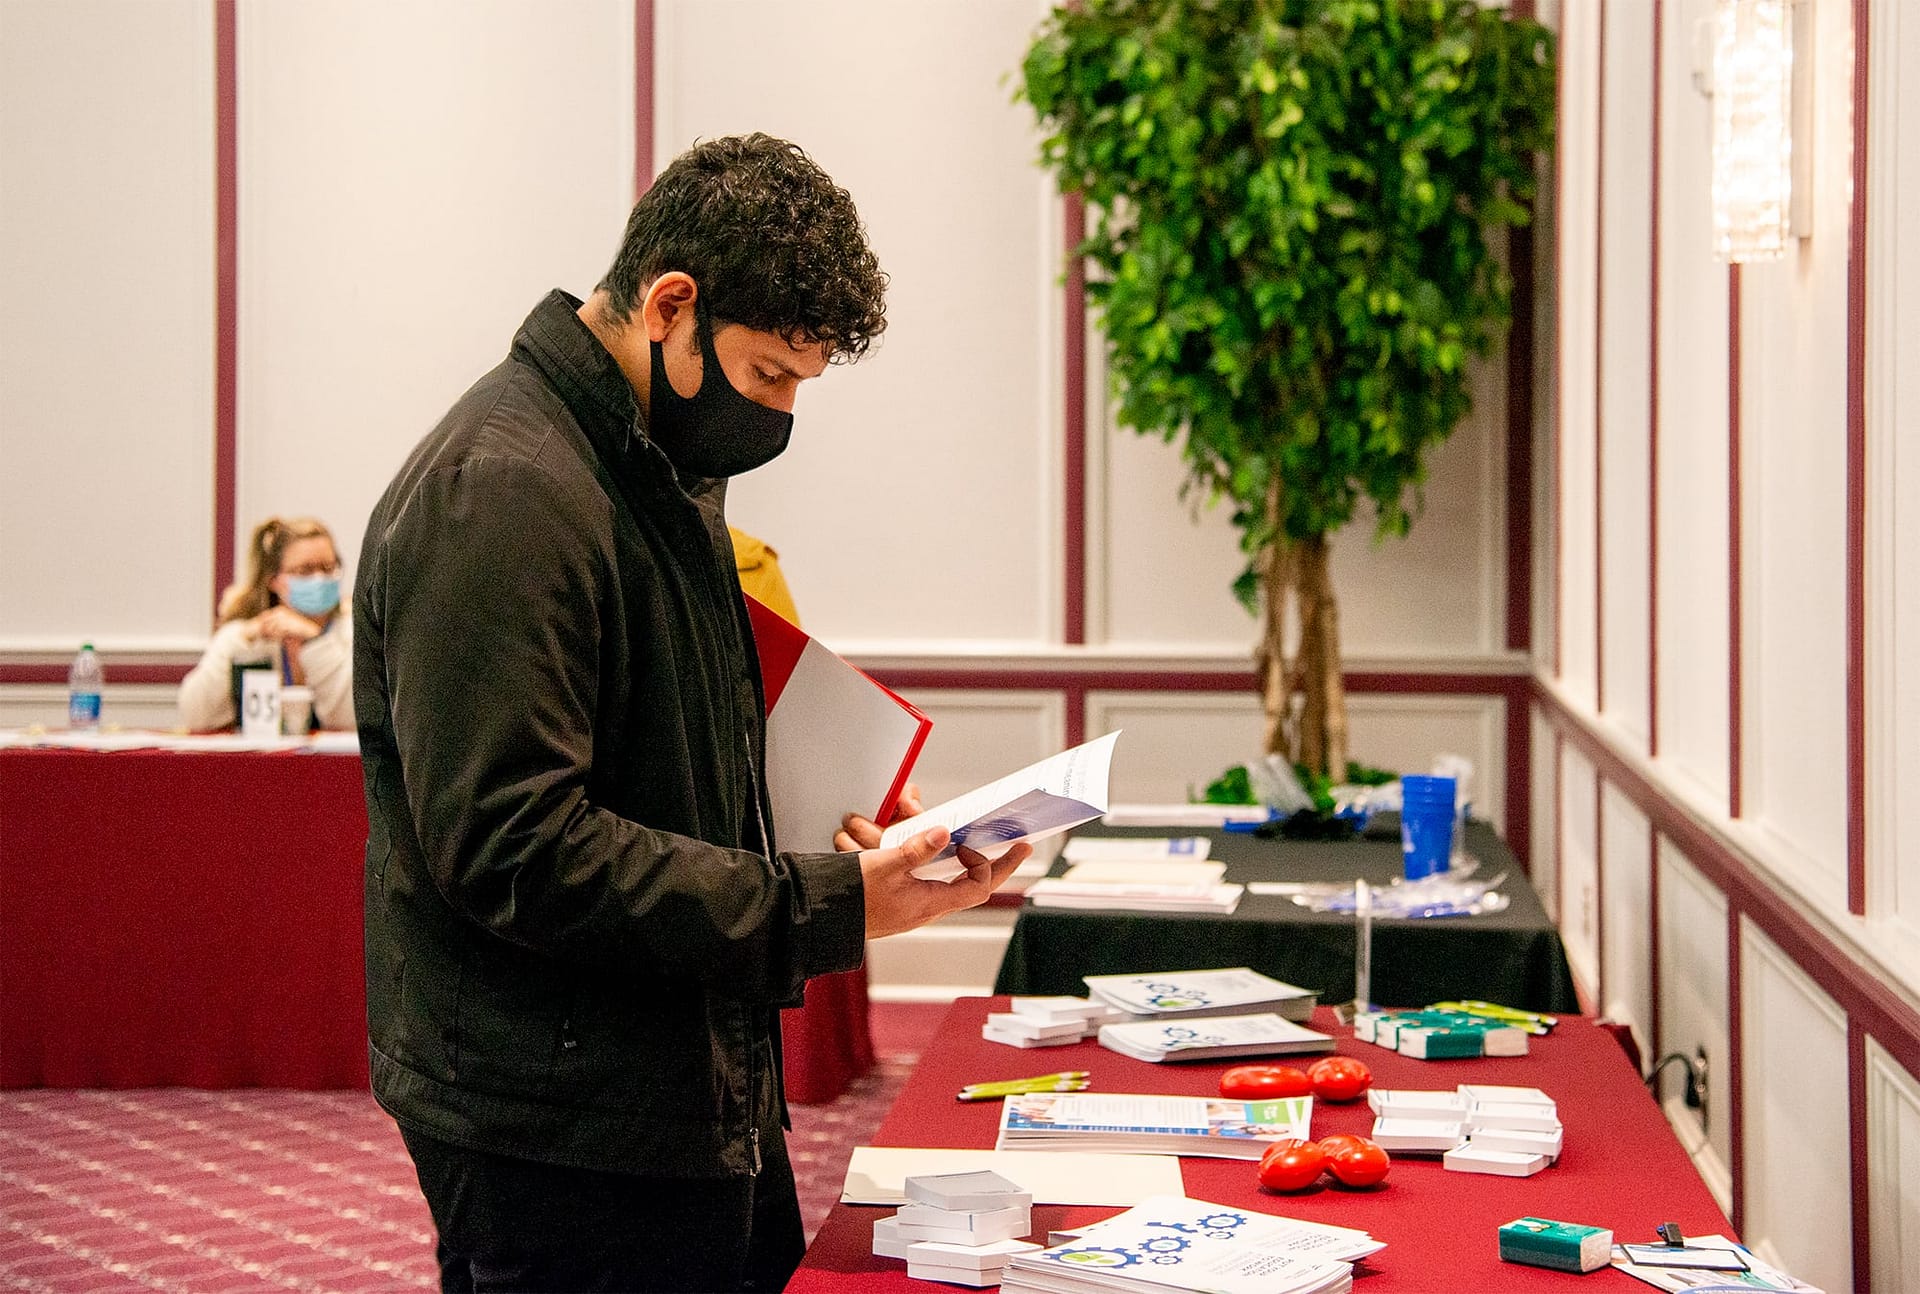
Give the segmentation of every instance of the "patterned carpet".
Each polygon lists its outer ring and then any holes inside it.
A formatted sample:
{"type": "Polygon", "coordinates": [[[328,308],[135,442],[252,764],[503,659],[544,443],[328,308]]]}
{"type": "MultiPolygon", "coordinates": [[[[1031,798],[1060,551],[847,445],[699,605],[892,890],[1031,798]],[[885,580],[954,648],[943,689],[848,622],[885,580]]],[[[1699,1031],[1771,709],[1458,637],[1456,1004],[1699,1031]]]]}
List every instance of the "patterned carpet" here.
{"type": "MultiPolygon", "coordinates": [[[[44,1090],[0,1092],[0,1289],[69,1294],[148,1290],[196,1294],[231,1294],[267,1290],[360,1292],[437,1288],[431,1223],[398,1133],[368,1094],[358,1092],[210,1091],[172,1088],[128,1091],[44,1090]]],[[[850,1148],[868,1140],[913,1065],[917,1050],[892,1049],[876,1017],[877,1067],[830,1105],[795,1107],[790,1146],[810,1238],[837,1199],[850,1148]]]]}

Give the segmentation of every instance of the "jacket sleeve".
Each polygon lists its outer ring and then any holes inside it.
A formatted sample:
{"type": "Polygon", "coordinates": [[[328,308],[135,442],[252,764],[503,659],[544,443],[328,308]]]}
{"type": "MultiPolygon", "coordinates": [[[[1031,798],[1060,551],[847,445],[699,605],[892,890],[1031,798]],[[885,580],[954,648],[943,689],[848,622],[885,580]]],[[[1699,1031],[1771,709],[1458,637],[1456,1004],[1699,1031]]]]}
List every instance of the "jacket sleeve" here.
{"type": "Polygon", "coordinates": [[[219,627],[196,666],[181,681],[177,701],[180,722],[192,731],[216,730],[233,725],[237,719],[232,700],[232,668],[248,647],[244,622],[232,621],[219,627]]]}
{"type": "Polygon", "coordinates": [[[499,936],[565,960],[610,963],[695,978],[743,1000],[786,1001],[808,976],[858,965],[864,949],[864,898],[856,855],[780,855],[774,861],[628,821],[589,800],[601,666],[600,614],[615,598],[611,526],[594,514],[608,502],[573,492],[536,465],[505,458],[484,458],[429,472],[390,527],[373,603],[382,607],[385,684],[408,807],[434,883],[457,910],[499,936]]]}
{"type": "Polygon", "coordinates": [[[306,642],[299,650],[300,661],[308,686],[313,690],[315,713],[322,728],[348,730],[355,728],[351,669],[353,654],[352,622],[350,615],[342,614],[336,618],[327,632],[306,642]]]}

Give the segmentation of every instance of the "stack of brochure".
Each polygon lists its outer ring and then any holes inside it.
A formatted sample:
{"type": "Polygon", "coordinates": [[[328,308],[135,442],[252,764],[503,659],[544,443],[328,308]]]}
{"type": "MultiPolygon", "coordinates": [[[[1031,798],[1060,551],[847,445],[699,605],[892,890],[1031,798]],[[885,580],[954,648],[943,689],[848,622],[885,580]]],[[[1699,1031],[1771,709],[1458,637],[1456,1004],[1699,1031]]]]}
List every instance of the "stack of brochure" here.
{"type": "Polygon", "coordinates": [[[1334,1049],[1334,1039],[1269,1012],[1246,1015],[1151,1020],[1105,1025],[1098,1031],[1100,1045],[1142,1061],[1157,1062],[1167,1060],[1210,1060],[1238,1057],[1325,1052],[1334,1049]]]}
{"type": "Polygon", "coordinates": [[[1279,981],[1245,967],[1238,968],[1160,972],[1142,975],[1104,975],[1083,977],[1092,996],[1140,1020],[1162,1020],[1200,1016],[1247,1014],[1272,1011],[1291,1021],[1308,1020],[1317,1002],[1317,992],[1279,981]]]}
{"type": "Polygon", "coordinates": [[[904,1182],[908,1201],[893,1216],[875,1221],[872,1246],[874,1255],[906,1260],[909,1277],[977,1287],[999,1284],[1002,1268],[1013,1257],[1042,1247],[1019,1238],[1031,1231],[1031,1194],[992,1170],[909,1177],[904,1182]]]}
{"type": "Polygon", "coordinates": [[[989,1013],[982,1027],[982,1037],[987,1040],[1024,1048],[1071,1044],[1095,1035],[1104,1024],[1131,1019],[1128,1015],[1102,1002],[1066,996],[1032,997],[1014,996],[1008,1012],[989,1013]]]}
{"type": "Polygon", "coordinates": [[[1352,1264],[1385,1248],[1364,1231],[1300,1221],[1181,1197],[1156,1196],[1045,1251],[1015,1255],[1002,1270],[1002,1290],[1009,1294],[1077,1294],[1081,1291],[1157,1291],[1171,1289],[1230,1294],[1339,1294],[1352,1288],[1352,1264]]]}
{"type": "Polygon", "coordinates": [[[1245,886],[1223,882],[1224,863],[1178,859],[1155,861],[1097,859],[1073,864],[1063,876],[1044,878],[1031,884],[1024,893],[1036,906],[1119,910],[1232,913],[1244,892],[1245,886]]]}
{"type": "Polygon", "coordinates": [[[1257,1160],[1274,1141],[1289,1137],[1308,1139],[1313,1098],[1305,1096],[1263,1101],[1246,1101],[1218,1098],[1073,1092],[1034,1092],[1005,1097],[996,1150],[1062,1150],[1125,1153],[1160,1153],[1257,1160]]]}

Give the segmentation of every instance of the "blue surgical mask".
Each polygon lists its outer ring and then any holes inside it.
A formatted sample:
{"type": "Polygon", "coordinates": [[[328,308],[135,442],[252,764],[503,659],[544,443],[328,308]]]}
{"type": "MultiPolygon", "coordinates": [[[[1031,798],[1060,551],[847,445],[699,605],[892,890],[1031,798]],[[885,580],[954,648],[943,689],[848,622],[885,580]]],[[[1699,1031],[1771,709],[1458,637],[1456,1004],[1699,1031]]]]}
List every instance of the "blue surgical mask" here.
{"type": "Polygon", "coordinates": [[[288,581],[287,602],[295,610],[307,616],[325,615],[335,610],[340,602],[340,581],[337,576],[313,575],[309,576],[289,576],[288,581]]]}

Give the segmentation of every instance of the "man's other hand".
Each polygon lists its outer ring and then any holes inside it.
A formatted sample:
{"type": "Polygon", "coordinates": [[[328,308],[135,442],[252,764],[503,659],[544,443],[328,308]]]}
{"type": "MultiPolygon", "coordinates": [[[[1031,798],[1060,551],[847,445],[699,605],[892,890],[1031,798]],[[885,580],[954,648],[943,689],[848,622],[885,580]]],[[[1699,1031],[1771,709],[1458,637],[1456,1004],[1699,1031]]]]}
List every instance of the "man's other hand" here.
{"type": "Polygon", "coordinates": [[[1004,855],[992,861],[962,846],[957,853],[967,872],[949,881],[925,881],[912,876],[912,870],[932,860],[947,846],[951,834],[944,828],[932,828],[891,849],[868,849],[858,855],[863,874],[867,938],[874,939],[916,928],[950,912],[980,905],[1031,853],[1031,844],[1014,844],[1004,855]]]}

